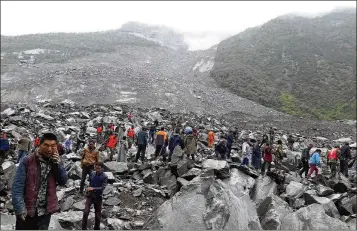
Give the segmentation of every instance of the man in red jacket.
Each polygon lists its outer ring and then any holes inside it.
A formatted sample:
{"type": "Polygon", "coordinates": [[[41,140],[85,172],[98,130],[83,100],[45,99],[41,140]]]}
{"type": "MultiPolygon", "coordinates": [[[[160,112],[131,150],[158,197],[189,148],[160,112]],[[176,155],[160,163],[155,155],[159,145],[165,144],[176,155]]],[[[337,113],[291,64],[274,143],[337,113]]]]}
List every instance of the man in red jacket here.
{"type": "Polygon", "coordinates": [[[265,173],[265,166],[268,165],[268,170],[269,172],[271,168],[272,156],[272,151],[269,143],[268,141],[265,145],[264,150],[264,162],[262,166],[261,173],[263,176],[265,173]]]}
{"type": "Polygon", "coordinates": [[[32,153],[21,159],[14,178],[12,188],[12,202],[16,218],[16,230],[47,230],[51,219],[51,214],[56,212],[59,208],[58,203],[58,199],[56,193],[56,188],[57,184],[61,186],[65,185],[68,179],[67,174],[59,155],[57,151],[57,137],[51,133],[46,133],[41,138],[39,148],[37,152],[32,153]]]}
{"type": "Polygon", "coordinates": [[[110,153],[110,161],[114,160],[113,159],[113,158],[115,151],[116,146],[118,142],[118,136],[117,134],[113,134],[113,132],[111,132],[107,143],[107,148],[109,149],[110,153]]]}

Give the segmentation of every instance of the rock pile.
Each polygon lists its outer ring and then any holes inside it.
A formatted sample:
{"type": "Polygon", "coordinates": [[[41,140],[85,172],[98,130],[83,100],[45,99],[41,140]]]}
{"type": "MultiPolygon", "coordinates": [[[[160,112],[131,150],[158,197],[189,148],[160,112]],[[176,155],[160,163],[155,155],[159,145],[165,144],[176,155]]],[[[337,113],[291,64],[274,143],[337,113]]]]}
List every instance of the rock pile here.
{"type": "MultiPolygon", "coordinates": [[[[134,114],[134,125],[136,131],[156,119],[170,132],[172,120],[181,118],[181,127],[190,126],[197,126],[200,132],[197,157],[195,161],[187,159],[179,146],[175,150],[170,164],[152,158],[154,147],[149,145],[145,163],[133,163],[132,159],[136,152],[135,146],[129,150],[127,164],[107,160],[107,151],[101,151],[100,155],[104,162],[109,183],[103,194],[102,229],[180,229],[184,230],[207,229],[279,229],[356,229],[357,208],[356,203],[357,190],[356,169],[351,166],[349,179],[341,175],[331,180],[326,164],[322,165],[322,174],[309,181],[300,178],[294,168],[302,149],[309,142],[309,138],[300,137],[295,144],[295,151],[290,153],[284,145],[286,155],[283,162],[284,170],[278,170],[273,167],[272,171],[263,176],[254,169],[240,165],[241,157],[241,139],[249,136],[260,137],[264,132],[242,131],[239,139],[235,141],[232,151],[232,160],[215,160],[214,152],[207,147],[207,131],[212,128],[218,135],[227,131],[232,127],[226,120],[192,114],[177,114],[158,108],[154,109],[135,109],[134,114]]],[[[88,139],[96,136],[96,126],[99,121],[119,123],[124,123],[127,129],[131,124],[126,117],[130,108],[124,105],[102,105],[80,106],[67,101],[60,104],[14,105],[1,112],[1,127],[13,145],[27,132],[32,140],[35,135],[50,131],[56,133],[62,143],[67,135],[75,135],[85,122],[88,139]]],[[[81,148],[78,153],[70,153],[62,156],[69,178],[66,187],[57,187],[57,196],[60,202],[60,210],[52,216],[50,229],[80,229],[85,198],[77,194],[81,178],[80,157],[81,148]]],[[[15,219],[11,202],[11,188],[13,176],[16,171],[16,153],[13,149],[8,152],[6,160],[1,164],[0,193],[1,229],[13,229],[15,219]]],[[[323,140],[324,144],[315,141],[314,145],[322,149],[327,144],[337,141],[323,140]]],[[[94,222],[94,209],[89,216],[89,228],[94,222]]],[[[276,138],[285,141],[286,132],[282,131],[276,138]]]]}

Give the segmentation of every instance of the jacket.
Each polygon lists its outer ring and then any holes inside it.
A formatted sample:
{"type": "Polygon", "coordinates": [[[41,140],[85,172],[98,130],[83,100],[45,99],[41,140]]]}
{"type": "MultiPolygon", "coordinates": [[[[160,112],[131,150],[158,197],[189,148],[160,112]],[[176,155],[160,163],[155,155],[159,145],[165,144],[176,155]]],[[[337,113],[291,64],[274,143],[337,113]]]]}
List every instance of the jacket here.
{"type": "Polygon", "coordinates": [[[156,134],[156,145],[164,145],[167,141],[167,133],[164,131],[158,131],[156,134]]]}
{"type": "Polygon", "coordinates": [[[169,143],[169,147],[168,147],[170,151],[174,151],[175,147],[178,145],[180,145],[182,150],[185,148],[185,144],[183,140],[180,136],[180,135],[176,133],[174,134],[170,137],[169,143]]]}
{"type": "Polygon", "coordinates": [[[309,161],[309,164],[316,165],[320,165],[320,157],[319,153],[315,152],[311,157],[309,161]]]}
{"type": "Polygon", "coordinates": [[[145,145],[145,147],[148,143],[148,136],[147,132],[143,131],[140,131],[137,135],[137,141],[136,141],[138,145],[145,145]]]}
{"type": "Polygon", "coordinates": [[[82,167],[88,165],[93,165],[99,161],[99,154],[98,150],[95,149],[91,151],[89,148],[85,148],[83,152],[81,164],[82,167]]]}
{"type": "Polygon", "coordinates": [[[264,149],[264,161],[268,162],[272,162],[272,152],[271,147],[269,147],[265,146],[264,149]]]}
{"type": "MultiPolygon", "coordinates": [[[[36,215],[36,204],[40,181],[40,165],[37,153],[32,153],[21,160],[18,167],[13,181],[12,188],[12,202],[14,210],[16,215],[21,214],[27,213],[28,216],[33,217],[36,215]]],[[[47,212],[51,214],[57,211],[59,207],[58,203],[58,199],[56,193],[56,188],[57,184],[61,186],[65,185],[68,179],[67,173],[64,168],[62,161],[59,165],[54,164],[50,173],[48,180],[47,205],[47,212]]]]}
{"type": "Polygon", "coordinates": [[[10,147],[9,142],[7,138],[0,138],[0,150],[5,151],[9,150],[10,147]]]}
{"type": "Polygon", "coordinates": [[[210,131],[208,134],[208,140],[214,140],[215,136],[213,131],[210,131]]]}
{"type": "Polygon", "coordinates": [[[107,143],[107,147],[111,148],[115,148],[116,145],[118,141],[118,137],[114,135],[110,135],[109,138],[108,142],[107,143]]]}
{"type": "Polygon", "coordinates": [[[333,148],[332,150],[328,151],[328,155],[327,157],[328,161],[335,160],[336,162],[339,158],[339,148],[333,148]]]}
{"type": "Polygon", "coordinates": [[[134,138],[135,134],[135,133],[134,129],[130,128],[129,127],[127,134],[128,137],[133,138],[134,138]]]}
{"type": "Polygon", "coordinates": [[[229,151],[227,147],[227,140],[225,139],[220,139],[217,143],[216,147],[215,148],[215,152],[216,152],[220,154],[224,154],[228,152],[229,151]]]}
{"type": "Polygon", "coordinates": [[[103,127],[99,126],[97,128],[97,133],[101,133],[103,131],[103,127]]]}
{"type": "Polygon", "coordinates": [[[310,150],[312,149],[306,148],[304,149],[303,149],[301,157],[301,159],[309,159],[310,157],[310,150]]]}
{"type": "Polygon", "coordinates": [[[233,137],[230,133],[227,138],[227,146],[230,146],[231,147],[233,143],[233,137]]]}
{"type": "Polygon", "coordinates": [[[104,190],[107,185],[107,179],[108,179],[105,173],[101,172],[98,176],[95,171],[92,171],[89,175],[88,182],[89,180],[89,186],[95,189],[87,196],[91,196],[96,199],[102,199],[102,195],[104,190]]]}
{"type": "Polygon", "coordinates": [[[340,152],[342,159],[349,159],[351,158],[351,154],[350,147],[349,145],[345,145],[341,147],[340,152]]]}
{"type": "Polygon", "coordinates": [[[41,138],[37,137],[34,142],[34,146],[37,147],[40,145],[40,139],[41,138]]]}
{"type": "Polygon", "coordinates": [[[294,142],[294,139],[289,137],[287,140],[288,144],[294,144],[295,140],[294,142]]]}
{"type": "Polygon", "coordinates": [[[27,138],[22,138],[18,143],[18,150],[24,151],[28,152],[30,149],[30,140],[27,138]]]}
{"type": "Polygon", "coordinates": [[[186,136],[184,144],[185,148],[185,153],[188,154],[196,154],[197,150],[197,144],[196,137],[192,134],[190,134],[186,136]]]}

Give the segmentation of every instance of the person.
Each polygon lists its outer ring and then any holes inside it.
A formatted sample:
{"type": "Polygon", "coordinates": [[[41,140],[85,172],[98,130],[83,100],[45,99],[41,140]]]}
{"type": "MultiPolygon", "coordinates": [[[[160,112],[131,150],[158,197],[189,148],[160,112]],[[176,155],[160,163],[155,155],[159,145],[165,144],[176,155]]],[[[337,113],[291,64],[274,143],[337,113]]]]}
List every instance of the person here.
{"type": "Polygon", "coordinates": [[[154,138],[156,130],[156,126],[154,124],[150,127],[149,134],[149,143],[152,144],[153,144],[154,140],[154,138]]]}
{"type": "Polygon", "coordinates": [[[262,138],[262,142],[260,143],[260,147],[261,147],[267,143],[269,142],[269,141],[268,137],[265,133],[262,138]]]}
{"type": "Polygon", "coordinates": [[[106,188],[108,179],[106,175],[102,170],[104,166],[102,162],[97,162],[95,165],[95,172],[91,171],[89,175],[89,186],[87,189],[85,208],[83,212],[82,225],[82,230],[86,230],[87,226],[88,218],[92,204],[94,205],[95,215],[95,219],[94,230],[100,230],[100,225],[102,205],[102,199],[103,201],[102,195],[105,188],[106,188]]]}
{"type": "Polygon", "coordinates": [[[64,155],[65,154],[65,150],[62,144],[61,143],[57,143],[57,150],[60,156],[64,155]]]}
{"type": "Polygon", "coordinates": [[[272,145],[274,141],[274,130],[271,126],[270,128],[269,133],[269,139],[270,145],[272,145]]]}
{"type": "Polygon", "coordinates": [[[128,143],[128,148],[130,149],[132,145],[134,142],[135,133],[134,129],[134,125],[133,125],[128,129],[127,133],[128,143]]]}
{"type": "Polygon", "coordinates": [[[216,158],[219,159],[225,160],[226,158],[226,154],[228,151],[227,144],[227,140],[226,140],[224,135],[222,135],[221,134],[220,139],[217,143],[216,147],[215,148],[216,158]]]}
{"type": "Polygon", "coordinates": [[[156,147],[155,152],[155,158],[156,158],[160,155],[165,151],[165,144],[167,144],[168,143],[167,138],[167,133],[165,131],[164,127],[161,127],[160,132],[159,130],[156,134],[156,138],[155,147],[156,147]]]}
{"type": "Polygon", "coordinates": [[[98,162],[99,160],[99,153],[97,149],[96,151],[94,140],[90,140],[89,143],[88,147],[84,149],[82,156],[81,162],[82,172],[82,176],[80,185],[80,189],[79,193],[82,194],[83,194],[83,192],[85,180],[88,174],[93,170],[94,166],[94,164],[98,162]]]}
{"type": "Polygon", "coordinates": [[[276,168],[281,166],[283,157],[283,150],[282,141],[280,140],[278,140],[277,143],[278,144],[276,148],[274,153],[275,155],[275,164],[276,168]]]}
{"type": "Polygon", "coordinates": [[[118,140],[122,140],[124,136],[125,132],[125,129],[124,124],[120,124],[118,132],[118,140]]]}
{"type": "Polygon", "coordinates": [[[348,178],[348,163],[351,157],[351,153],[349,143],[347,142],[341,147],[340,152],[340,172],[345,176],[348,178]]]}
{"type": "Polygon", "coordinates": [[[181,137],[179,133],[180,133],[180,129],[176,128],[174,133],[172,134],[170,138],[168,147],[169,151],[168,162],[171,162],[171,158],[175,148],[178,145],[180,145],[182,150],[184,150],[185,146],[184,140],[181,137]]]}
{"type": "Polygon", "coordinates": [[[140,158],[142,163],[144,162],[146,149],[148,144],[148,135],[144,126],[141,131],[137,134],[136,144],[138,148],[137,151],[135,161],[136,163],[139,159],[140,158]]]}
{"type": "Polygon", "coordinates": [[[249,165],[249,159],[250,145],[247,140],[248,139],[244,139],[243,145],[242,146],[242,150],[243,160],[241,164],[242,165],[249,165]]]}
{"type": "Polygon", "coordinates": [[[118,135],[113,133],[112,130],[110,134],[110,135],[106,144],[107,150],[110,154],[110,157],[109,158],[111,162],[113,159],[113,155],[114,157],[116,147],[118,142],[118,135]]]}
{"type": "Polygon", "coordinates": [[[327,160],[327,162],[330,168],[331,172],[331,177],[335,177],[337,168],[337,164],[340,157],[340,149],[339,145],[336,144],[332,150],[328,151],[327,160]]]}
{"type": "Polygon", "coordinates": [[[191,155],[192,160],[195,160],[195,155],[197,151],[197,140],[195,136],[193,135],[193,131],[189,131],[188,135],[185,138],[184,142],[184,146],[185,152],[188,160],[191,155]]]}
{"type": "Polygon", "coordinates": [[[208,134],[208,146],[209,148],[213,148],[215,137],[215,135],[213,131],[211,129],[208,134]]]}
{"type": "Polygon", "coordinates": [[[289,135],[288,139],[287,140],[289,150],[293,151],[294,144],[295,140],[293,139],[292,135],[289,135]]]}
{"type": "Polygon", "coordinates": [[[132,112],[129,112],[128,117],[129,122],[132,123],[132,116],[133,118],[132,112]]]}
{"type": "Polygon", "coordinates": [[[299,173],[299,174],[302,179],[302,174],[305,173],[305,177],[306,179],[309,170],[309,166],[308,161],[310,158],[310,150],[312,149],[313,145],[314,144],[309,144],[307,148],[303,149],[301,157],[302,168],[300,172],[299,173]]]}
{"type": "Polygon", "coordinates": [[[271,169],[271,164],[273,157],[271,148],[269,142],[265,143],[265,145],[263,153],[263,157],[264,161],[261,169],[261,174],[264,175],[265,173],[265,168],[267,164],[268,166],[268,171],[272,170],[271,169]]]}
{"type": "Polygon", "coordinates": [[[12,186],[12,203],[14,211],[16,215],[16,230],[48,230],[52,214],[56,212],[59,208],[58,200],[56,194],[56,188],[57,184],[64,187],[68,179],[67,173],[57,151],[57,137],[51,133],[46,133],[41,137],[39,149],[22,159],[16,171],[12,186]]]}
{"type": "Polygon", "coordinates": [[[81,128],[80,133],[81,133],[85,134],[87,129],[86,123],[83,123],[82,127],[81,128]]]}
{"type": "Polygon", "coordinates": [[[234,128],[233,132],[232,132],[234,140],[236,140],[237,142],[238,138],[238,128],[234,128]]]}
{"type": "Polygon", "coordinates": [[[157,119],[155,119],[154,122],[155,128],[159,126],[159,123],[157,119]]]}
{"type": "Polygon", "coordinates": [[[309,163],[310,167],[309,172],[307,178],[310,178],[313,172],[315,171],[315,175],[317,176],[318,174],[318,170],[317,166],[321,165],[320,164],[320,157],[321,151],[320,149],[316,149],[316,150],[313,154],[309,160],[309,163]]]}
{"type": "Polygon", "coordinates": [[[101,135],[103,131],[103,127],[102,123],[99,123],[97,127],[97,135],[101,135]]]}
{"type": "Polygon", "coordinates": [[[109,126],[109,130],[113,132],[114,132],[115,128],[114,124],[112,122],[109,126]]]}
{"type": "Polygon", "coordinates": [[[252,164],[255,169],[258,170],[261,168],[261,152],[259,142],[257,140],[251,139],[252,145],[252,164]]]}
{"type": "Polygon", "coordinates": [[[196,127],[193,128],[193,133],[192,133],[195,137],[197,141],[199,136],[198,128],[196,127]]]}
{"type": "Polygon", "coordinates": [[[40,140],[39,136],[36,135],[35,138],[34,143],[34,147],[37,148],[38,148],[40,144],[40,140]]]}
{"type": "Polygon", "coordinates": [[[227,158],[230,158],[232,148],[233,142],[233,136],[232,132],[229,132],[229,133],[227,137],[227,146],[228,150],[227,154],[227,158]]]}
{"type": "Polygon", "coordinates": [[[18,145],[18,154],[17,163],[19,163],[23,157],[27,156],[30,150],[31,144],[27,134],[26,134],[19,140],[18,145]]]}
{"type": "Polygon", "coordinates": [[[5,159],[7,155],[6,155],[8,151],[10,148],[9,140],[7,138],[5,132],[3,132],[3,134],[1,138],[0,139],[0,167],[1,165],[5,159]]]}
{"type": "Polygon", "coordinates": [[[64,145],[65,143],[65,152],[66,154],[70,153],[72,149],[72,144],[71,137],[72,136],[68,135],[67,140],[66,138],[64,145]]]}
{"type": "Polygon", "coordinates": [[[75,153],[77,153],[82,143],[84,147],[85,143],[85,134],[81,132],[77,134],[77,139],[75,153]]]}
{"type": "Polygon", "coordinates": [[[117,161],[120,162],[127,162],[127,154],[128,148],[126,140],[126,136],[123,136],[121,141],[119,142],[118,149],[118,154],[117,161]]]}

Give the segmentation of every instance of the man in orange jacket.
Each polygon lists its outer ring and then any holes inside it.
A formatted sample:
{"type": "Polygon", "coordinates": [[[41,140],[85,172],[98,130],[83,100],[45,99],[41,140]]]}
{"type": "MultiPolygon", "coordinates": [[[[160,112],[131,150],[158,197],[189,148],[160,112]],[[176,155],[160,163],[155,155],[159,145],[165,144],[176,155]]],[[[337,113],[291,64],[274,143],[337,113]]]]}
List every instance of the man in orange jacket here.
{"type": "Polygon", "coordinates": [[[214,133],[211,129],[208,134],[208,146],[209,148],[213,148],[213,147],[215,136],[215,134],[214,133]]]}
{"type": "Polygon", "coordinates": [[[110,161],[114,160],[113,159],[113,156],[115,152],[116,146],[118,142],[118,136],[117,134],[113,134],[113,132],[111,132],[106,146],[107,146],[107,150],[108,148],[110,152],[110,161]]]}
{"type": "Polygon", "coordinates": [[[129,128],[127,132],[128,142],[128,148],[130,149],[133,143],[134,143],[135,133],[134,129],[134,125],[132,125],[131,128],[129,128]]]}

